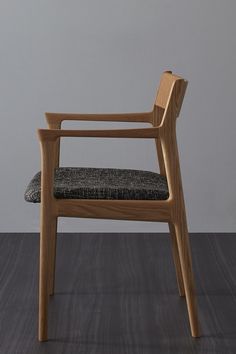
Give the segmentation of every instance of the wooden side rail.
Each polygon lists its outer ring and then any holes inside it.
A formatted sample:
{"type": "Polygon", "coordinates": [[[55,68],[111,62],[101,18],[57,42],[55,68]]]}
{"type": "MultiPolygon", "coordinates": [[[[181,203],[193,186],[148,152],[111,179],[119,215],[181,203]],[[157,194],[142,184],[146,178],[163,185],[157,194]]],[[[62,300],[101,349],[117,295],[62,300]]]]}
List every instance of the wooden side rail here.
{"type": "Polygon", "coordinates": [[[160,201],[158,200],[109,200],[63,199],[54,199],[56,216],[68,217],[97,218],[120,220],[128,220],[151,221],[169,222],[171,220],[172,200],[167,200],[160,201]]]}
{"type": "Polygon", "coordinates": [[[80,137],[113,138],[153,138],[157,139],[159,134],[159,128],[155,127],[155,128],[131,129],[126,129],[104,130],[73,130],[51,129],[39,129],[38,134],[40,141],[49,140],[55,140],[62,137],[80,137]]]}

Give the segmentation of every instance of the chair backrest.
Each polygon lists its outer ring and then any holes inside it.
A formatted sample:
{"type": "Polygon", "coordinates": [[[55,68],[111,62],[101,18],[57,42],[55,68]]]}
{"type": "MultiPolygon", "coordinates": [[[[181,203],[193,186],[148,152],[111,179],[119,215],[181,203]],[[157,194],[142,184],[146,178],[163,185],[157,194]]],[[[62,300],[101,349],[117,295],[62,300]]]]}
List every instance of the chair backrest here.
{"type": "Polygon", "coordinates": [[[161,109],[163,113],[166,109],[169,101],[173,92],[174,85],[178,85],[178,90],[176,90],[175,95],[177,94],[177,97],[175,97],[176,109],[176,117],[178,117],[180,112],[183,100],[187,86],[187,81],[180,77],[176,75],[172,74],[172,72],[171,71],[167,71],[162,74],[162,75],[155,102],[155,106],[161,108],[161,109]]]}

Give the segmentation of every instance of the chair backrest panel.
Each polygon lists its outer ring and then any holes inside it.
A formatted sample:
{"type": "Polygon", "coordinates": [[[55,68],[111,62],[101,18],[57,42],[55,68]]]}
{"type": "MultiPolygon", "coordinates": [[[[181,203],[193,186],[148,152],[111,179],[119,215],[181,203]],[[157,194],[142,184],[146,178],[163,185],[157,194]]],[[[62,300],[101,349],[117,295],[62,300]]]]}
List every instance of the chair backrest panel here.
{"type": "Polygon", "coordinates": [[[176,97],[176,101],[177,105],[176,109],[176,113],[177,117],[179,115],[183,100],[186,88],[187,88],[187,81],[176,75],[172,74],[172,72],[168,71],[163,73],[160,82],[156,98],[155,105],[165,110],[167,106],[173,87],[176,84],[177,80],[180,84],[180,86],[178,92],[178,97],[176,97]]]}

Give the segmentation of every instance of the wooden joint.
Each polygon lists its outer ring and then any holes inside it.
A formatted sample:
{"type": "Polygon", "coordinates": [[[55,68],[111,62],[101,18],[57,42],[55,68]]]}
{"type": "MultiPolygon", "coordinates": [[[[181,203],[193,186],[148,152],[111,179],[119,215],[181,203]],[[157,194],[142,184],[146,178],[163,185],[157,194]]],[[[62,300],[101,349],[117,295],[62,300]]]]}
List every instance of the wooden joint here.
{"type": "Polygon", "coordinates": [[[48,141],[52,141],[53,142],[57,141],[58,137],[53,130],[47,129],[38,129],[37,131],[40,142],[48,141]]]}
{"type": "Polygon", "coordinates": [[[61,128],[61,124],[63,120],[63,118],[59,115],[57,115],[53,113],[46,112],[45,114],[46,120],[50,129],[59,129],[61,128]]]}

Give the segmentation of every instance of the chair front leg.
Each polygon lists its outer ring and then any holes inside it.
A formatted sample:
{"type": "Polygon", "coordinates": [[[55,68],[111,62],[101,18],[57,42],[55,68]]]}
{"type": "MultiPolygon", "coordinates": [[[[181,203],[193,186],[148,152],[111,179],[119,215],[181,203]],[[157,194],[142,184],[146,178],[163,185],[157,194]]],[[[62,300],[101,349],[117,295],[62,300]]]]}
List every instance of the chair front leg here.
{"type": "Polygon", "coordinates": [[[38,335],[39,341],[47,341],[48,315],[48,305],[49,299],[50,285],[52,286],[52,283],[50,284],[50,270],[52,267],[50,254],[51,252],[52,245],[51,239],[53,235],[54,230],[53,226],[53,218],[48,209],[47,206],[42,203],[41,208],[41,220],[40,243],[40,248],[39,271],[39,331],[38,335]]]}
{"type": "Polygon", "coordinates": [[[56,217],[54,197],[54,180],[55,158],[55,141],[48,140],[39,134],[41,150],[41,216],[40,245],[39,288],[39,331],[38,335],[39,341],[47,341],[47,325],[49,294],[52,293],[54,280],[55,249],[56,245],[56,217]]]}

